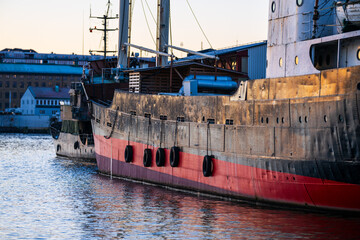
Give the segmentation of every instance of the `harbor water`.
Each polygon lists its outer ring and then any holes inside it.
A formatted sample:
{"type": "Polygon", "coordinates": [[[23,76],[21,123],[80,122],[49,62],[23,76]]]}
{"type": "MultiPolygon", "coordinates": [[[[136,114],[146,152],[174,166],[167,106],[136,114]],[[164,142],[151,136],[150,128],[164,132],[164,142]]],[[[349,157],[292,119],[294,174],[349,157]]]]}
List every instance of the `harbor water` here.
{"type": "Polygon", "coordinates": [[[51,137],[46,135],[0,134],[0,239],[360,239],[360,216],[329,213],[317,213],[261,207],[239,202],[235,202],[212,197],[177,191],[156,186],[102,176],[98,172],[95,164],[56,157],[51,137]]]}

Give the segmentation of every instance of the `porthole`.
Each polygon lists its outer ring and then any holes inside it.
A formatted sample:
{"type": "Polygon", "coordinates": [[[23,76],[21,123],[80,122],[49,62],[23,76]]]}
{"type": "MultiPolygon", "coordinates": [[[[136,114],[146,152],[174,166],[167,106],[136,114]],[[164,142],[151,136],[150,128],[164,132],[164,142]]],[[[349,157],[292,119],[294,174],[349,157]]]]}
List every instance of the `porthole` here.
{"type": "Polygon", "coordinates": [[[324,122],[327,122],[328,120],[327,115],[324,115],[324,122]]]}
{"type": "Polygon", "coordinates": [[[269,122],[269,118],[266,118],[266,122],[268,125],[269,122]]]}
{"type": "Polygon", "coordinates": [[[283,116],[282,118],[282,122],[284,125],[285,121],[285,118],[283,116]]]}
{"type": "Polygon", "coordinates": [[[360,62],[360,49],[358,49],[357,52],[357,58],[360,62]]]}
{"type": "Polygon", "coordinates": [[[298,7],[301,7],[303,4],[303,0],[296,0],[296,3],[298,7]]]}
{"type": "Polygon", "coordinates": [[[277,117],[277,121],[276,119],[277,124],[279,124],[279,117],[277,117]]]}
{"type": "Polygon", "coordinates": [[[281,57],[279,60],[279,66],[282,67],[283,63],[283,59],[281,57]]]}
{"type": "Polygon", "coordinates": [[[295,58],[295,64],[298,65],[299,63],[299,59],[297,55],[295,58]]]}
{"type": "Polygon", "coordinates": [[[265,118],[261,117],[261,123],[264,123],[264,119],[265,118]]]}
{"type": "Polygon", "coordinates": [[[272,12],[274,13],[276,9],[276,5],[275,1],[273,1],[271,7],[272,12]]]}
{"type": "Polygon", "coordinates": [[[308,118],[309,117],[305,116],[305,123],[308,123],[308,118]]]}
{"type": "Polygon", "coordinates": [[[299,123],[302,123],[302,117],[300,115],[299,119],[299,123]]]}

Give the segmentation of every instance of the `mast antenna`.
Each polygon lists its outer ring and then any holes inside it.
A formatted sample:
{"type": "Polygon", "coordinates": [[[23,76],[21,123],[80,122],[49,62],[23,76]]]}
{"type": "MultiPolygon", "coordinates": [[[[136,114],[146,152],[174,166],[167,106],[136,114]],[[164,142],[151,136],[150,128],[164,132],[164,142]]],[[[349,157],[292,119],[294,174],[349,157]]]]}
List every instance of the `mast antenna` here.
{"type": "Polygon", "coordinates": [[[109,11],[111,3],[110,0],[108,0],[106,13],[102,16],[92,16],[91,13],[91,5],[90,8],[90,18],[103,20],[102,26],[103,24],[104,28],[103,29],[94,27],[93,28],[89,28],[90,32],[94,31],[102,31],[103,33],[104,50],[89,50],[90,54],[93,52],[99,52],[104,54],[104,59],[106,59],[107,55],[107,53],[113,52],[117,52],[115,51],[108,51],[107,48],[107,33],[112,31],[116,31],[119,29],[117,28],[112,29],[108,28],[108,20],[111,20],[118,19],[118,16],[112,17],[113,16],[109,16],[109,11]]]}

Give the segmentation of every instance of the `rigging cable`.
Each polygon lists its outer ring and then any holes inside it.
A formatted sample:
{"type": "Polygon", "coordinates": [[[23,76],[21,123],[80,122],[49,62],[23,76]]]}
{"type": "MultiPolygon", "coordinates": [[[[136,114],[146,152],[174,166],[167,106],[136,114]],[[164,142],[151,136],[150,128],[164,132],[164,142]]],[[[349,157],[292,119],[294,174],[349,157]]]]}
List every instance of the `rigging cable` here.
{"type": "Polygon", "coordinates": [[[144,15],[147,25],[149,32],[153,41],[156,47],[156,42],[150,28],[148,20],[146,14],[143,2],[143,0],[141,0],[142,7],[144,15]]]}
{"type": "Polygon", "coordinates": [[[186,1],[197,23],[203,34],[211,48],[213,49],[213,48],[203,29],[200,24],[191,6],[190,5],[189,1],[187,0],[186,1]]]}
{"type": "MultiPolygon", "coordinates": [[[[172,23],[171,18],[172,20],[171,15],[171,6],[170,4],[169,15],[169,25],[170,31],[169,29],[170,39],[170,45],[173,45],[172,36],[172,26],[171,21],[172,23]]],[[[171,50],[171,55],[173,55],[174,57],[173,49],[174,48],[170,48],[171,50]]]]}

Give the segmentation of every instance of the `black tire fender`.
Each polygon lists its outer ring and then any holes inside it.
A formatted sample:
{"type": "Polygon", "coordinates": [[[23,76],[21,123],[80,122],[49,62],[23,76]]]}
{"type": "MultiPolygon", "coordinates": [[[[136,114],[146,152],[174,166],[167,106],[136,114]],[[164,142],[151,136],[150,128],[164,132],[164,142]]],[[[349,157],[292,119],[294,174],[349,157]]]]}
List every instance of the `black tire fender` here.
{"type": "Polygon", "coordinates": [[[145,149],[144,152],[143,159],[143,163],[144,167],[150,167],[152,162],[152,150],[150,149],[145,149]]]}
{"type": "Polygon", "coordinates": [[[174,146],[173,146],[170,151],[170,163],[171,167],[178,167],[179,163],[179,155],[180,149],[178,147],[174,146]]]}
{"type": "Polygon", "coordinates": [[[125,149],[124,158],[125,158],[125,162],[129,163],[133,161],[133,147],[131,145],[127,145],[125,149]]]}
{"type": "Polygon", "coordinates": [[[206,155],[203,160],[203,173],[204,177],[208,177],[212,176],[213,172],[213,157],[208,155],[206,155]]]}
{"type": "Polygon", "coordinates": [[[157,152],[156,153],[156,165],[159,167],[161,167],[165,165],[165,150],[162,148],[158,148],[157,152]]]}

